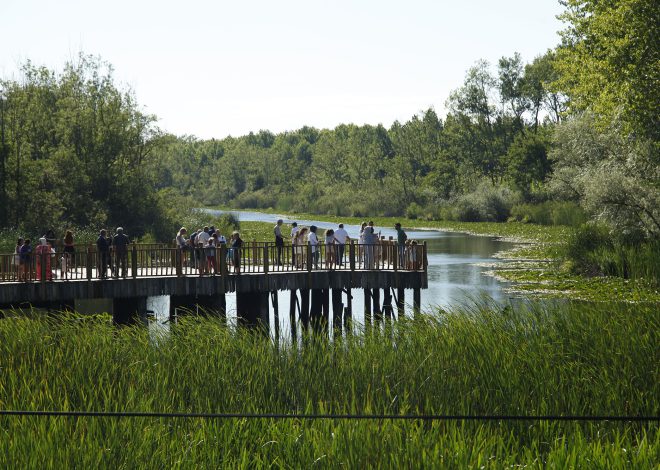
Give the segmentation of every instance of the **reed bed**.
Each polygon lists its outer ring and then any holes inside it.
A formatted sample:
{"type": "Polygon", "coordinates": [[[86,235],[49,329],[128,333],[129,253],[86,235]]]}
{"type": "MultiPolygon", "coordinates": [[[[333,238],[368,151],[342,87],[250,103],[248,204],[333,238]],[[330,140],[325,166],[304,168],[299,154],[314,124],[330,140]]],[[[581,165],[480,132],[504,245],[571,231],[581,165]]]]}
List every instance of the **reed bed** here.
{"type": "MultiPolygon", "coordinates": [[[[116,328],[103,317],[50,317],[6,313],[0,324],[0,408],[6,410],[58,410],[247,413],[602,415],[660,415],[658,331],[660,320],[656,305],[576,304],[533,304],[503,309],[484,305],[423,316],[332,341],[311,334],[298,346],[275,344],[259,332],[229,328],[216,320],[188,317],[157,341],[141,327],[116,328]]],[[[17,417],[0,417],[0,467],[159,468],[349,467],[440,468],[444,467],[497,468],[521,465],[533,467],[655,468],[659,461],[660,441],[656,421],[641,423],[602,422],[354,421],[331,420],[111,418],[17,417]]]]}

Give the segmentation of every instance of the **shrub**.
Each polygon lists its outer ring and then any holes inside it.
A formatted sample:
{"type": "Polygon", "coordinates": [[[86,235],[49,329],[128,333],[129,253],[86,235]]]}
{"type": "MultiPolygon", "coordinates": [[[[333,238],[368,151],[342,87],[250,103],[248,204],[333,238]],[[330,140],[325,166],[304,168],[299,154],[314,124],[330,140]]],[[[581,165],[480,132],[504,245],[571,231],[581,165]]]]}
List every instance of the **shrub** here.
{"type": "Polygon", "coordinates": [[[517,204],[511,208],[511,219],[525,223],[534,223],[542,225],[563,225],[577,227],[587,222],[587,217],[585,212],[579,205],[574,202],[568,201],[547,201],[539,204],[517,204]]]}
{"type": "Polygon", "coordinates": [[[505,187],[496,187],[486,184],[480,186],[476,191],[459,197],[455,205],[453,213],[454,218],[460,221],[471,222],[483,221],[498,222],[503,222],[507,220],[510,214],[510,210],[517,198],[517,194],[505,187]]]}
{"type": "Polygon", "coordinates": [[[413,220],[418,218],[422,215],[423,211],[421,206],[415,202],[412,202],[408,207],[406,210],[406,217],[413,220]]]}
{"type": "Polygon", "coordinates": [[[660,278],[660,240],[654,239],[648,239],[632,245],[628,240],[622,241],[620,236],[611,234],[604,225],[584,224],[570,235],[565,248],[565,255],[568,261],[571,271],[582,274],[615,276],[630,279],[647,279],[652,285],[657,285],[660,278]]]}

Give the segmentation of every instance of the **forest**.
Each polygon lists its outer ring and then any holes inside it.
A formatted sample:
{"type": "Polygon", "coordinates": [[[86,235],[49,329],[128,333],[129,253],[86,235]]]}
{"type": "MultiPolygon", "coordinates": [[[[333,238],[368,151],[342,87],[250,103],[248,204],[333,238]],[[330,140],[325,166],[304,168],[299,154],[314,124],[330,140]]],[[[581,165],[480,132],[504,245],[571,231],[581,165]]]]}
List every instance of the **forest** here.
{"type": "Polygon", "coordinates": [[[25,62],[20,80],[1,80],[0,105],[0,226],[37,233],[47,228],[127,226],[134,235],[151,234],[155,239],[169,240],[191,207],[206,205],[353,216],[383,215],[440,220],[479,221],[517,221],[578,226],[593,221],[622,243],[647,243],[660,237],[660,195],[659,98],[660,62],[657,8],[645,0],[607,2],[567,0],[560,44],[527,63],[515,52],[492,64],[478,60],[446,100],[447,115],[441,118],[433,108],[412,114],[407,122],[394,122],[391,126],[342,124],[332,129],[303,128],[276,134],[265,129],[244,136],[205,140],[190,136],[174,136],[159,128],[157,117],[143,112],[132,91],[115,84],[111,65],[96,57],[82,55],[57,72],[25,62]]]}

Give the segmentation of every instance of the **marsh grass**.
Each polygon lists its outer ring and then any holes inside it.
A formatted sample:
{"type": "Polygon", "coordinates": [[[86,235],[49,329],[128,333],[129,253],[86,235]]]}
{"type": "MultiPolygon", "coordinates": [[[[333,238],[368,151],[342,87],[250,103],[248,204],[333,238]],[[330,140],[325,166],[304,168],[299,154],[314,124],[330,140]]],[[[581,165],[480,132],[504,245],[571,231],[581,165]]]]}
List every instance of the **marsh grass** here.
{"type": "MultiPolygon", "coordinates": [[[[103,316],[89,319],[7,315],[0,323],[1,409],[259,413],[511,414],[658,415],[659,319],[656,309],[645,305],[527,304],[516,309],[481,306],[420,317],[331,342],[309,335],[300,347],[275,344],[254,331],[230,329],[211,319],[188,318],[173,327],[169,336],[154,343],[145,328],[113,328],[103,316]]],[[[512,465],[652,468],[657,462],[660,445],[656,423],[460,422],[235,419],[226,421],[154,419],[4,417],[0,419],[0,466],[93,467],[185,468],[214,467],[418,467],[500,467],[512,465]]]]}

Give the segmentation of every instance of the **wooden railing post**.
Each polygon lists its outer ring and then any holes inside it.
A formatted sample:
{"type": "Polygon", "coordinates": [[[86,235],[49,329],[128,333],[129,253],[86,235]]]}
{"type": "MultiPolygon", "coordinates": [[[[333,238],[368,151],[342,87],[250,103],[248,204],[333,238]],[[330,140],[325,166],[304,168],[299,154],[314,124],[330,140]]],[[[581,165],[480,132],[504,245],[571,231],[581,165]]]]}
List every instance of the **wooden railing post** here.
{"type": "Polygon", "coordinates": [[[355,241],[351,239],[349,249],[349,257],[350,269],[351,271],[355,271],[356,262],[356,258],[355,241]]]}
{"type": "Polygon", "coordinates": [[[428,265],[428,258],[427,243],[425,240],[423,243],[422,255],[423,263],[423,271],[427,273],[428,265]]]}
{"type": "Polygon", "coordinates": [[[307,252],[306,257],[307,255],[307,271],[311,273],[312,267],[312,261],[313,257],[311,249],[312,247],[311,243],[308,240],[307,252]]]}
{"type": "Polygon", "coordinates": [[[393,251],[392,253],[392,257],[393,269],[395,272],[398,271],[399,259],[399,247],[397,243],[392,242],[391,247],[393,251]]]}
{"type": "Polygon", "coordinates": [[[219,262],[221,276],[226,276],[227,272],[227,253],[226,244],[221,244],[220,251],[220,264],[219,262]]]}
{"type": "Polygon", "coordinates": [[[135,278],[137,277],[138,262],[137,257],[137,249],[135,245],[133,245],[131,253],[131,259],[132,277],[135,278]]]}
{"type": "MultiPolygon", "coordinates": [[[[91,280],[92,278],[93,260],[92,253],[89,247],[86,250],[86,274],[87,280],[91,280]]],[[[75,265],[75,260],[74,262],[74,267],[75,265]]]]}
{"type": "MultiPolygon", "coordinates": [[[[256,240],[253,240],[252,243],[252,269],[256,269],[256,266],[258,266],[258,257],[257,244],[256,240]]],[[[249,272],[249,271],[250,270],[246,271],[249,272]]]]}
{"type": "Polygon", "coordinates": [[[42,254],[35,255],[40,257],[39,262],[40,270],[39,274],[41,282],[45,282],[46,278],[46,255],[42,253],[42,254]]]}
{"type": "Polygon", "coordinates": [[[268,244],[264,242],[263,253],[263,264],[264,274],[267,274],[269,270],[269,259],[268,244]]]}
{"type": "Polygon", "coordinates": [[[183,273],[182,270],[183,256],[183,252],[182,250],[177,248],[175,254],[175,264],[176,276],[180,277],[183,273]]]}

